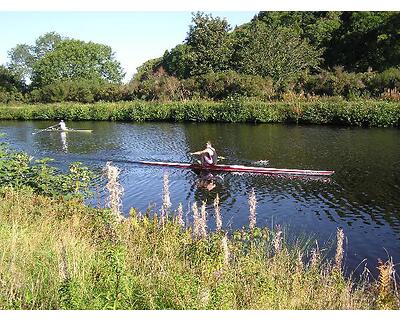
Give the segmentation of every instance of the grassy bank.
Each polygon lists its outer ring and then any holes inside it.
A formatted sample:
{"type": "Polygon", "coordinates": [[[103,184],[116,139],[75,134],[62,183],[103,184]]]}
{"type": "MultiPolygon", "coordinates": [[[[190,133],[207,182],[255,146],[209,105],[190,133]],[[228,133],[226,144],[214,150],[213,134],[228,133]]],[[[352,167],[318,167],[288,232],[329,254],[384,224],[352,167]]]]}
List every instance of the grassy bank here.
{"type": "Polygon", "coordinates": [[[228,238],[223,231],[199,237],[193,236],[193,227],[183,228],[177,219],[170,219],[162,223],[156,218],[143,217],[132,211],[130,218],[119,220],[110,210],[87,208],[78,200],[53,199],[24,189],[17,191],[12,188],[5,188],[0,193],[0,309],[378,309],[399,308],[399,301],[394,292],[387,265],[382,266],[380,282],[374,283],[355,283],[343,277],[339,262],[322,261],[319,252],[302,246],[287,246],[280,231],[264,229],[252,233],[242,232],[228,238]]]}
{"type": "Polygon", "coordinates": [[[0,120],[54,120],[58,119],[73,120],[141,121],[167,121],[180,122],[184,121],[205,122],[240,122],[263,123],[293,123],[316,124],[332,124],[352,126],[391,127],[400,127],[400,104],[396,102],[373,100],[342,101],[338,100],[323,100],[311,102],[260,102],[237,99],[229,99],[223,102],[190,101],[184,102],[172,102],[166,103],[137,101],[112,103],[102,102],[91,104],[69,103],[28,105],[0,105],[0,120]]]}

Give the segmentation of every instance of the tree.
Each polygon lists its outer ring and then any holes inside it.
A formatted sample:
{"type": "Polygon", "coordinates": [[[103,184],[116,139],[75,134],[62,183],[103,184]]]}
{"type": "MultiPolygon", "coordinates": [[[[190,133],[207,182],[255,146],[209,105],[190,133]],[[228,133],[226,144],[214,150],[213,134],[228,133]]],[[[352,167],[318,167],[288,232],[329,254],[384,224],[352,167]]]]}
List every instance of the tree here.
{"type": "Polygon", "coordinates": [[[137,71],[134,75],[131,81],[141,81],[146,80],[152,76],[152,75],[156,70],[157,68],[161,67],[162,57],[158,57],[160,58],[156,58],[148,60],[136,69],[137,71]]]}
{"type": "Polygon", "coordinates": [[[323,48],[328,44],[331,39],[334,32],[341,26],[341,21],[340,19],[342,12],[312,11],[277,11],[269,12],[261,11],[254,20],[259,20],[265,23],[271,27],[288,27],[296,29],[301,37],[309,40],[312,45],[316,47],[323,48]]]}
{"type": "Polygon", "coordinates": [[[33,54],[36,60],[40,59],[41,58],[48,52],[52,51],[58,42],[59,42],[64,39],[64,40],[68,39],[60,36],[58,33],[54,32],[50,32],[40,36],[35,42],[35,46],[31,49],[33,49],[33,54]]]}
{"type": "Polygon", "coordinates": [[[167,50],[164,54],[162,62],[165,69],[169,74],[177,77],[180,79],[185,79],[189,77],[193,71],[193,67],[192,63],[195,59],[193,50],[189,45],[185,44],[179,44],[169,52],[167,50]]]}
{"type": "Polygon", "coordinates": [[[20,101],[23,100],[23,94],[26,89],[24,82],[20,81],[19,77],[10,70],[4,66],[0,65],[0,102],[20,101]]]}
{"type": "Polygon", "coordinates": [[[59,81],[72,80],[79,80],[83,79],[111,83],[120,83],[124,75],[119,62],[115,60],[112,49],[108,46],[91,42],[86,42],[78,40],[61,40],[54,46],[53,50],[46,53],[41,59],[37,60],[33,66],[32,79],[32,87],[37,88],[59,81]]]}
{"type": "Polygon", "coordinates": [[[228,69],[231,52],[231,49],[229,41],[229,33],[230,27],[227,21],[218,17],[216,18],[198,11],[192,18],[192,25],[190,25],[186,40],[186,43],[192,51],[191,68],[190,73],[192,76],[206,73],[212,71],[216,72],[228,69]]]}
{"type": "Polygon", "coordinates": [[[299,32],[292,28],[279,26],[271,26],[259,20],[255,20],[250,24],[235,31],[234,40],[234,53],[232,61],[232,68],[241,73],[253,75],[260,75],[264,77],[271,77],[278,87],[292,80],[293,80],[304,71],[318,66],[320,60],[321,50],[318,50],[309,44],[309,41],[300,37],[299,32]]]}
{"type": "Polygon", "coordinates": [[[54,32],[50,32],[41,36],[35,41],[35,45],[19,44],[10,50],[8,54],[10,61],[8,68],[22,80],[27,80],[31,78],[32,72],[32,68],[35,62],[42,58],[46,53],[52,51],[54,47],[62,38],[60,35],[54,32]]]}
{"type": "Polygon", "coordinates": [[[192,15],[192,23],[189,28],[184,44],[177,45],[171,52],[166,52],[163,57],[163,64],[165,68],[170,74],[182,79],[211,72],[216,72],[226,70],[229,66],[229,62],[231,54],[231,49],[229,33],[230,27],[227,21],[218,17],[214,18],[211,14],[206,14],[202,12],[198,12],[192,15]]]}
{"type": "Polygon", "coordinates": [[[19,80],[17,75],[16,75],[10,70],[2,65],[0,65],[0,87],[3,88],[8,91],[15,90],[20,91],[24,91],[25,87],[24,83],[19,80]]]}
{"type": "Polygon", "coordinates": [[[365,72],[370,67],[374,70],[382,71],[391,67],[396,67],[400,65],[400,12],[344,12],[341,16],[341,26],[334,34],[325,54],[327,66],[343,65],[348,70],[365,72]]]}

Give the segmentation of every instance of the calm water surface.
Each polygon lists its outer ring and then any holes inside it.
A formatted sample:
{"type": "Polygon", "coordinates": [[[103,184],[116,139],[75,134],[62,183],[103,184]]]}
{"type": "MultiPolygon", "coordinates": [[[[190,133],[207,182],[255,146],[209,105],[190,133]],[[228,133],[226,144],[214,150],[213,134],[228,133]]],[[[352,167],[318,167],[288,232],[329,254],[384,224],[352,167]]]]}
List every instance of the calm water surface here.
{"type": "MultiPolygon", "coordinates": [[[[34,130],[50,126],[55,122],[37,121],[0,121],[0,131],[8,135],[3,139],[16,149],[25,151],[36,157],[51,157],[59,168],[66,168],[69,163],[79,161],[96,168],[102,168],[108,160],[121,169],[121,181],[125,190],[123,204],[125,215],[132,206],[141,211],[151,208],[159,211],[162,200],[162,184],[164,172],[168,172],[173,210],[181,202],[187,211],[194,201],[207,201],[211,214],[213,199],[219,193],[225,229],[234,230],[248,224],[248,195],[253,187],[257,197],[257,225],[262,226],[282,225],[289,237],[312,237],[317,240],[320,247],[329,247],[335,239],[337,227],[343,228],[347,238],[345,264],[348,271],[362,272],[365,265],[376,275],[377,258],[385,260],[391,255],[396,264],[400,259],[400,131],[396,129],[369,129],[320,126],[299,126],[260,124],[203,124],[76,122],[67,123],[68,127],[93,129],[93,134],[45,132],[33,135],[34,130]],[[194,160],[188,153],[202,149],[206,140],[211,140],[221,156],[225,157],[224,163],[234,164],[259,165],[268,160],[271,167],[329,170],[337,172],[329,179],[318,179],[250,174],[222,173],[214,176],[215,188],[210,191],[203,187],[200,173],[189,170],[138,165],[131,161],[143,160],[189,162],[194,160]]],[[[210,215],[210,228],[214,228],[213,219],[210,215]]],[[[104,197],[104,191],[100,188],[100,196],[104,197]]],[[[333,250],[325,252],[332,255],[333,250]]]]}

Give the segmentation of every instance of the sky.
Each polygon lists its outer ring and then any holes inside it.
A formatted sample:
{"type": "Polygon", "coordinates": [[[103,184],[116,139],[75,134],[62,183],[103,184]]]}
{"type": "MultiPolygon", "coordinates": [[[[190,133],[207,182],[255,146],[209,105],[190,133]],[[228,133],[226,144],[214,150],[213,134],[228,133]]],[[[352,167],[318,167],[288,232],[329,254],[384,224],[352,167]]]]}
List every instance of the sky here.
{"type": "MultiPolygon", "coordinates": [[[[120,63],[126,73],[124,81],[129,81],[140,65],[150,59],[162,56],[165,50],[169,50],[184,41],[190,25],[192,16],[190,11],[138,12],[20,12],[0,12],[0,64],[8,63],[8,51],[18,44],[24,44],[33,45],[38,37],[48,32],[54,31],[66,37],[109,45],[115,53],[115,57],[120,63]]],[[[215,16],[226,18],[231,27],[248,22],[258,11],[216,11],[210,13],[215,16]]]]}

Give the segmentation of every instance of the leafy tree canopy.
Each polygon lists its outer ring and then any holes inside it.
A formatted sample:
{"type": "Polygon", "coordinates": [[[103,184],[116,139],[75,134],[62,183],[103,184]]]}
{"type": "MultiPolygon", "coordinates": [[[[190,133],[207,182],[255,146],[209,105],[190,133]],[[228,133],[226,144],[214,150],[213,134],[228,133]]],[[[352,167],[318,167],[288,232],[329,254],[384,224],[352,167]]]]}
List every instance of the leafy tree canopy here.
{"type": "Polygon", "coordinates": [[[21,81],[20,80],[18,76],[14,74],[11,70],[2,65],[0,65],[0,86],[3,90],[11,92],[12,91],[16,91],[20,92],[25,90],[25,86],[23,82],[21,81]]]}
{"type": "Polygon", "coordinates": [[[208,72],[216,72],[228,69],[231,52],[231,48],[229,35],[230,27],[226,20],[218,17],[214,18],[211,14],[207,14],[198,12],[192,15],[192,23],[189,27],[189,30],[184,44],[179,45],[164,55],[163,59],[165,68],[172,74],[182,78],[204,74],[208,72]]]}
{"type": "Polygon", "coordinates": [[[330,41],[333,32],[341,26],[341,12],[311,11],[298,11],[294,12],[286,11],[277,11],[269,12],[261,11],[252,21],[259,20],[267,24],[272,27],[288,27],[295,28],[301,37],[309,40],[311,44],[317,47],[323,47],[330,41]]]}
{"type": "Polygon", "coordinates": [[[370,68],[374,70],[382,71],[391,67],[398,67],[400,64],[400,12],[344,12],[341,16],[341,26],[333,35],[330,43],[328,44],[325,56],[327,66],[342,65],[348,70],[354,71],[363,72],[370,68]]]}
{"type": "Polygon", "coordinates": [[[134,75],[131,81],[141,81],[146,80],[151,77],[151,76],[161,64],[162,60],[162,56],[158,58],[150,59],[137,68],[137,72],[134,75]]]}
{"type": "Polygon", "coordinates": [[[306,69],[317,67],[320,61],[321,50],[318,50],[311,45],[308,40],[301,38],[299,32],[292,28],[279,26],[270,25],[256,19],[255,21],[243,28],[238,29],[235,33],[234,46],[234,56],[232,60],[232,68],[236,69],[239,73],[254,75],[260,75],[264,77],[271,77],[278,86],[279,86],[297,77],[306,69]]]}
{"type": "Polygon", "coordinates": [[[18,75],[21,80],[26,80],[31,78],[32,74],[32,68],[35,62],[42,58],[46,53],[52,51],[54,47],[62,38],[58,33],[54,32],[50,32],[41,36],[36,40],[34,45],[20,44],[17,45],[8,52],[8,54],[10,61],[8,67],[14,74],[18,75]]]}
{"type": "Polygon", "coordinates": [[[78,40],[61,40],[55,46],[52,51],[47,52],[41,59],[37,60],[33,66],[32,79],[32,87],[40,87],[58,81],[83,79],[97,81],[102,81],[110,83],[120,83],[124,75],[119,62],[114,57],[111,47],[104,45],[91,42],[86,42],[78,40]]]}
{"type": "Polygon", "coordinates": [[[166,71],[170,74],[182,79],[188,78],[192,72],[192,61],[194,60],[193,53],[193,49],[189,45],[185,44],[179,44],[174,48],[170,51],[165,51],[163,58],[163,65],[166,71]]]}

